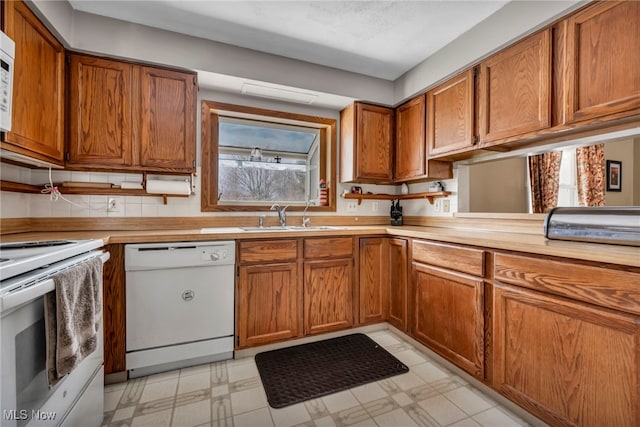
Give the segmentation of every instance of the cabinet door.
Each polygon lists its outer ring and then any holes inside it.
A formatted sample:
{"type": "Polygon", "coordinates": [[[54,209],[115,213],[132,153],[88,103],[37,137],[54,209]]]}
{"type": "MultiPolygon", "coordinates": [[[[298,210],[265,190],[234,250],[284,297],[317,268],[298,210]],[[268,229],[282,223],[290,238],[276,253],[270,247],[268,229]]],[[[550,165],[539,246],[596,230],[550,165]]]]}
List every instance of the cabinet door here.
{"type": "Polygon", "coordinates": [[[352,294],[353,258],[344,259],[315,261],[305,261],[304,266],[304,318],[305,334],[314,334],[328,332],[348,328],[353,325],[353,300],[352,294]]]}
{"type": "Polygon", "coordinates": [[[640,317],[622,314],[569,300],[515,287],[497,284],[494,290],[493,327],[494,387],[508,397],[552,425],[565,426],[640,426],[640,381],[639,377],[640,357],[640,317]]]}
{"type": "Polygon", "coordinates": [[[250,347],[299,336],[299,287],[296,263],[280,264],[240,266],[240,273],[237,288],[237,325],[238,347],[250,347]]]}
{"type": "Polygon", "coordinates": [[[527,38],[513,46],[503,50],[483,62],[480,67],[479,82],[479,121],[480,143],[484,146],[494,145],[495,141],[551,127],[551,30],[548,29],[527,38]]]}
{"type": "Polygon", "coordinates": [[[140,67],[140,156],[140,164],[143,168],[152,170],[195,172],[195,153],[196,149],[195,126],[197,88],[194,74],[149,67],[140,67]]]}
{"type": "Polygon", "coordinates": [[[425,113],[425,99],[423,94],[396,108],[396,134],[395,157],[395,170],[394,181],[403,181],[425,176],[427,172],[426,170],[425,113]]]}
{"type": "Polygon", "coordinates": [[[131,86],[131,65],[125,62],[80,55],[71,55],[69,77],[70,94],[69,105],[69,135],[67,165],[76,165],[100,167],[110,167],[131,166],[133,161],[131,86]]]}
{"type": "Polygon", "coordinates": [[[4,134],[2,148],[30,157],[61,165],[63,164],[64,144],[64,48],[22,1],[2,1],[5,33],[15,41],[15,68],[13,90],[12,130],[4,134]]]}
{"type": "Polygon", "coordinates": [[[567,99],[566,121],[571,122],[592,119],[626,111],[625,115],[638,114],[640,106],[640,30],[640,2],[633,1],[623,2],[599,2],[570,17],[568,21],[567,46],[567,99]]]}
{"type": "Polygon", "coordinates": [[[394,109],[361,103],[355,103],[341,111],[340,121],[341,163],[341,182],[390,182],[392,178],[392,171],[393,167],[392,160],[394,116],[394,109]]]}
{"type": "Polygon", "coordinates": [[[427,111],[428,115],[427,136],[429,151],[429,157],[458,150],[471,149],[474,145],[474,101],[475,97],[474,70],[470,69],[427,92],[427,111]]]}
{"type": "Polygon", "coordinates": [[[484,379],[484,285],[482,279],[459,273],[455,273],[413,262],[414,284],[414,307],[412,332],[414,337],[428,346],[466,371],[480,379],[484,379]]]}
{"type": "Polygon", "coordinates": [[[109,252],[110,258],[103,267],[103,307],[104,363],[104,375],[126,372],[126,314],[125,257],[123,244],[112,244],[105,247],[105,250],[109,252]]]}
{"type": "Polygon", "coordinates": [[[356,107],[356,147],[354,155],[356,159],[356,173],[358,178],[365,179],[379,180],[384,183],[392,180],[392,161],[394,113],[393,109],[358,103],[356,107]]]}
{"type": "Polygon", "coordinates": [[[385,321],[388,303],[387,297],[388,293],[389,258],[388,245],[387,239],[383,238],[362,238],[360,241],[359,264],[359,323],[362,324],[380,322],[385,321]]]}
{"type": "Polygon", "coordinates": [[[389,247],[389,259],[388,263],[389,279],[389,292],[388,319],[389,323],[401,330],[406,332],[408,328],[408,300],[407,296],[408,292],[408,271],[407,240],[395,238],[388,239],[389,247]]]}

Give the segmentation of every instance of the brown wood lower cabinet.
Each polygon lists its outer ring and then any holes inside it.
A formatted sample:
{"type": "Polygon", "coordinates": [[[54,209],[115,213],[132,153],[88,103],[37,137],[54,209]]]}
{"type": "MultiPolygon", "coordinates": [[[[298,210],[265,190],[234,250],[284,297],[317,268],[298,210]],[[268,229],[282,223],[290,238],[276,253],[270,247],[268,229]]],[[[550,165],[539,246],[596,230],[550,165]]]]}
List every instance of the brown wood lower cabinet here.
{"type": "Polygon", "coordinates": [[[295,262],[279,264],[243,266],[239,268],[239,280],[237,285],[238,311],[236,328],[238,337],[238,347],[247,347],[292,338],[299,337],[299,322],[300,318],[299,299],[298,264],[295,262]]]}
{"type": "Polygon", "coordinates": [[[304,261],[304,322],[305,334],[316,334],[344,329],[353,326],[353,258],[324,260],[312,261],[304,261]]]}
{"type": "Polygon", "coordinates": [[[493,320],[493,386],[506,396],[551,424],[561,426],[640,426],[640,317],[613,311],[559,297],[508,285],[496,284],[494,291],[493,320]]]}
{"type": "Polygon", "coordinates": [[[110,258],[103,268],[103,299],[104,311],[103,315],[104,329],[104,369],[105,375],[126,371],[126,303],[124,253],[124,245],[120,244],[106,245],[105,250],[110,253],[110,258]]]}
{"type": "Polygon", "coordinates": [[[413,312],[411,333],[417,339],[438,353],[466,371],[480,379],[484,379],[484,286],[483,279],[468,275],[428,266],[421,263],[413,262],[413,312]]]}
{"type": "Polygon", "coordinates": [[[359,265],[359,324],[364,324],[382,322],[385,320],[388,309],[388,298],[387,300],[390,267],[389,264],[389,247],[387,238],[360,238],[359,265]]]}
{"type": "Polygon", "coordinates": [[[390,324],[401,330],[406,332],[408,329],[408,270],[409,270],[407,249],[408,243],[406,239],[395,238],[388,239],[389,246],[388,271],[389,283],[388,314],[387,319],[390,324]]]}

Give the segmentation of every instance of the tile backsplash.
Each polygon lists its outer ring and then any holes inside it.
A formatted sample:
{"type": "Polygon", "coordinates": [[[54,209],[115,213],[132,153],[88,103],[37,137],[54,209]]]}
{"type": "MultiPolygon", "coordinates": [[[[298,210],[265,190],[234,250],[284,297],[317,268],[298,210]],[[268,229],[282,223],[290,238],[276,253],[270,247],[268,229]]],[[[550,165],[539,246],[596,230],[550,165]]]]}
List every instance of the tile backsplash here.
{"type": "MultiPolygon", "coordinates": [[[[195,183],[195,194],[187,198],[181,197],[169,197],[166,205],[161,196],[138,196],[68,195],[62,194],[64,199],[52,200],[50,194],[26,194],[3,191],[0,197],[0,217],[5,218],[34,217],[168,217],[232,215],[246,215],[246,212],[232,213],[226,212],[212,213],[200,211],[200,171],[198,167],[195,183]],[[107,212],[107,202],[111,198],[116,200],[117,212],[107,212]]],[[[108,182],[114,184],[119,184],[124,181],[142,181],[142,174],[88,172],[78,171],[52,170],[51,177],[53,182],[73,181],[78,182],[108,182]]],[[[30,169],[8,164],[0,164],[0,177],[4,180],[42,186],[49,181],[49,171],[41,169],[30,169]]],[[[363,200],[361,205],[357,205],[355,211],[348,211],[348,201],[338,196],[337,213],[314,213],[310,215],[356,215],[367,216],[388,215],[390,202],[383,200],[363,200]]],[[[405,215],[452,215],[449,213],[436,213],[434,206],[423,199],[402,201],[405,215]]],[[[365,192],[393,194],[399,193],[399,186],[358,184],[365,192]]],[[[447,191],[455,192],[449,197],[452,213],[457,210],[457,171],[454,169],[454,179],[443,181],[447,191]]],[[[409,184],[411,193],[427,191],[429,183],[409,184]]],[[[338,184],[337,195],[350,190],[351,184],[338,184]]]]}

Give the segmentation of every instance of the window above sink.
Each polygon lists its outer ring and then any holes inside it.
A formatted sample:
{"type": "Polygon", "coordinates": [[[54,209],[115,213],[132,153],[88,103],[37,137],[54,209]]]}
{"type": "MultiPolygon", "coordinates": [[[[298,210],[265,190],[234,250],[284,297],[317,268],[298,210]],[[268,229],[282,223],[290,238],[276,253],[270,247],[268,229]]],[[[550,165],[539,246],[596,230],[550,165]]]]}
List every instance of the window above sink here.
{"type": "Polygon", "coordinates": [[[335,211],[336,205],[335,189],[336,177],[336,119],[317,117],[208,101],[203,101],[202,172],[202,211],[267,211],[274,202],[289,206],[290,211],[303,210],[309,201],[313,202],[308,211],[335,211]],[[321,197],[321,185],[326,185],[328,197],[321,197]]]}
{"type": "Polygon", "coordinates": [[[317,200],[320,177],[320,129],[283,124],[269,123],[253,120],[219,116],[218,121],[218,204],[257,203],[270,203],[279,202],[287,204],[304,203],[308,200],[317,200]]]}

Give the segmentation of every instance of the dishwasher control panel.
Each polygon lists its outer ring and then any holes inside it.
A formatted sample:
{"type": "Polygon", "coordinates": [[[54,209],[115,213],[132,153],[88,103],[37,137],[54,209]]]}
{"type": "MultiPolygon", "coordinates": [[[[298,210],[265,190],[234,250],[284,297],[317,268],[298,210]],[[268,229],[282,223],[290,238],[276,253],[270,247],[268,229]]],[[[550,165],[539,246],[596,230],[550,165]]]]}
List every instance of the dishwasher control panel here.
{"type": "Polygon", "coordinates": [[[235,241],[206,241],[204,242],[186,242],[164,243],[132,244],[125,245],[125,271],[151,270],[175,268],[201,267],[206,266],[235,264],[235,241]]]}
{"type": "Polygon", "coordinates": [[[228,248],[218,248],[214,247],[212,248],[202,248],[201,257],[203,261],[212,261],[210,262],[225,261],[229,256],[229,252],[228,248]]]}

